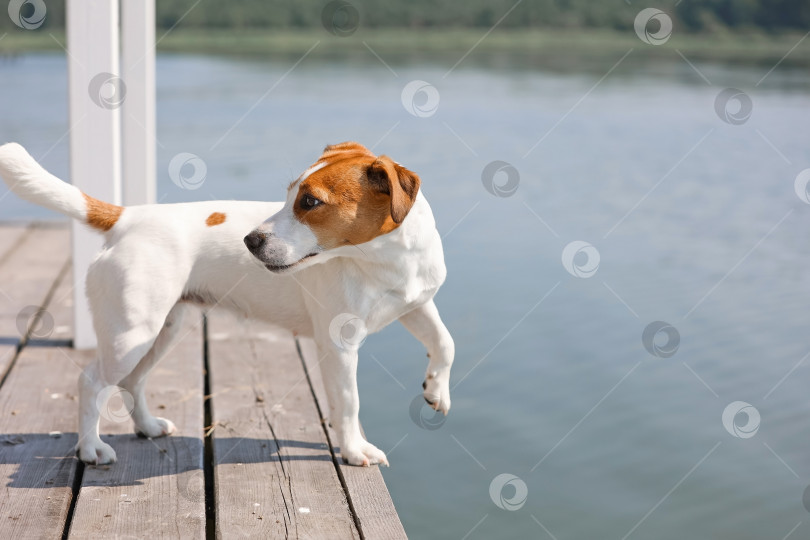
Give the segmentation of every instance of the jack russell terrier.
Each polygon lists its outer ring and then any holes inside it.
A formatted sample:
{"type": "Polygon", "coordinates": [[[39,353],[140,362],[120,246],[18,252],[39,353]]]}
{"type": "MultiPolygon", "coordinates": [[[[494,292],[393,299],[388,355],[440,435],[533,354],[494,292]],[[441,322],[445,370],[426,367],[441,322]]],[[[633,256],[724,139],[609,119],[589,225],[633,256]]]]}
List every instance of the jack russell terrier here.
{"type": "Polygon", "coordinates": [[[329,406],[329,420],[336,431],[342,459],[353,465],[388,464],[385,454],[363,438],[358,420],[359,400],[356,376],[360,339],[398,319],[427,349],[429,361],[422,395],[433,408],[446,414],[450,408],[449,379],[455,342],[441,320],[433,298],[446,276],[442,245],[430,207],[421,192],[419,176],[385,156],[377,156],[355,141],[327,146],[318,160],[289,186],[285,203],[220,201],[123,207],[97,200],[47,172],[18,143],[0,145],[0,173],[14,194],[83,222],[105,234],[105,246],[88,269],[86,287],[98,341],[97,358],[85,368],[79,379],[79,459],[94,465],[115,462],[115,450],[99,438],[99,411],[108,386],[117,384],[132,394],[135,403],[131,414],[136,431],[148,437],[168,436],[176,429],[170,420],[151,415],[143,391],[149,372],[168,349],[188,304],[220,305],[244,315],[269,322],[314,339],[318,347],[329,406]],[[342,325],[351,320],[353,337],[344,339],[342,325]]]}

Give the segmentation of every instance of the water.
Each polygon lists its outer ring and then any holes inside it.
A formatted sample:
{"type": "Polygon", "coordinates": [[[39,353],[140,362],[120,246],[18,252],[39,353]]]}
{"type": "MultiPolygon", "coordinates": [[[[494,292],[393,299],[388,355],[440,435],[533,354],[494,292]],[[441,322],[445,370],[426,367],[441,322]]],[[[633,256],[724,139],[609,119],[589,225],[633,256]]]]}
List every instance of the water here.
{"type": "MultiPolygon", "coordinates": [[[[409,406],[420,390],[426,360],[421,346],[396,324],[369,339],[362,350],[360,370],[361,419],[371,441],[388,452],[392,467],[383,472],[407,532],[414,538],[625,538],[781,538],[810,536],[810,518],[801,500],[810,480],[810,415],[807,307],[810,302],[809,244],[810,208],[794,193],[794,178],[810,164],[807,130],[810,110],[810,75],[777,68],[759,84],[768,67],[748,69],[698,65],[709,84],[676,57],[668,64],[646,65],[626,61],[596,86],[614,61],[591,73],[551,73],[492,63],[486,69],[465,63],[445,77],[451,64],[391,65],[396,76],[377,60],[344,65],[308,59],[284,78],[292,61],[261,62],[193,56],[161,56],[158,60],[159,198],[164,202],[222,198],[280,199],[288,182],[311,163],[325,144],[354,138],[418,171],[444,237],[449,277],[436,302],[457,343],[452,413],[438,429],[422,429],[409,417],[409,406]],[[208,176],[200,189],[188,192],[173,185],[166,172],[170,159],[179,152],[194,152],[207,162],[208,176]],[[407,113],[401,102],[402,87],[415,78],[435,84],[441,98],[436,114],[422,119],[407,113]],[[753,101],[751,118],[739,126],[723,122],[715,111],[715,97],[726,86],[743,89],[753,101]],[[586,241],[598,251],[601,263],[591,278],[576,278],[562,266],[562,249],[572,241],[586,241]],[[720,420],[725,408],[734,401],[749,402],[761,415],[761,423],[752,438],[734,438],[720,420]],[[497,198],[482,186],[482,169],[494,159],[511,163],[520,176],[514,196],[497,198]],[[668,358],[652,356],[641,341],[645,326],[660,319],[679,333],[678,351],[668,358]],[[492,481],[505,472],[519,477],[500,491],[507,501],[489,496],[492,481]],[[496,505],[520,497],[521,481],[528,491],[524,505],[514,511],[496,505]]],[[[21,141],[55,173],[67,177],[66,66],[61,55],[32,55],[0,63],[0,139],[21,141]]],[[[50,218],[47,212],[6,195],[0,202],[1,219],[50,218]]]]}

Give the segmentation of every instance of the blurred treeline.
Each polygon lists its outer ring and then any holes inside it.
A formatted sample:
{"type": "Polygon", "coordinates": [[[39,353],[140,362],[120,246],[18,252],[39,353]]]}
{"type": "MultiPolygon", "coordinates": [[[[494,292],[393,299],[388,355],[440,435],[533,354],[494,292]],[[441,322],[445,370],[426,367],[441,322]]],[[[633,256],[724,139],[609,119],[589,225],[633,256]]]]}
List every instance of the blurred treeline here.
{"type": "MultiPolygon", "coordinates": [[[[157,0],[157,26],[166,30],[176,25],[182,28],[313,28],[322,26],[323,11],[329,0],[199,0],[157,0]]],[[[766,31],[797,29],[810,29],[810,0],[686,0],[678,3],[673,0],[664,0],[654,6],[670,14],[677,29],[695,32],[710,32],[760,29],[766,31]]],[[[346,0],[359,14],[361,28],[488,28],[493,25],[516,4],[516,0],[346,0]]],[[[651,4],[635,2],[629,5],[625,0],[524,0],[499,24],[499,28],[572,28],[630,29],[637,12],[651,4]]],[[[65,0],[45,0],[47,16],[44,28],[60,28],[64,26],[65,0]]],[[[0,11],[0,31],[16,28],[9,18],[0,11]]],[[[351,17],[352,8],[337,15],[351,17]]],[[[24,10],[33,8],[30,4],[22,6],[24,10]]]]}

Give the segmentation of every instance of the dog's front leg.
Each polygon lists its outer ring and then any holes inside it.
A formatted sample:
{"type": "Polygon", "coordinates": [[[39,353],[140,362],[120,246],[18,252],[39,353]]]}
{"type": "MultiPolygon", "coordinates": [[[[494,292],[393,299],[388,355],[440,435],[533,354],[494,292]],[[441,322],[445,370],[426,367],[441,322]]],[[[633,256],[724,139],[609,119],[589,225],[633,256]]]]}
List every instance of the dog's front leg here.
{"type": "Polygon", "coordinates": [[[367,466],[371,464],[388,464],[386,454],[364,439],[360,429],[359,418],[359,396],[356,377],[358,357],[357,347],[343,348],[332,343],[331,339],[318,340],[319,355],[321,359],[320,365],[329,404],[328,419],[336,433],[341,454],[344,460],[352,465],[367,466]]]}
{"type": "Polygon", "coordinates": [[[451,406],[449,385],[450,371],[454,358],[455,351],[454,342],[449,332],[441,320],[435,303],[431,300],[408,313],[399,319],[403,326],[425,346],[428,352],[429,362],[423,387],[423,395],[426,401],[436,410],[447,414],[451,406]]]}

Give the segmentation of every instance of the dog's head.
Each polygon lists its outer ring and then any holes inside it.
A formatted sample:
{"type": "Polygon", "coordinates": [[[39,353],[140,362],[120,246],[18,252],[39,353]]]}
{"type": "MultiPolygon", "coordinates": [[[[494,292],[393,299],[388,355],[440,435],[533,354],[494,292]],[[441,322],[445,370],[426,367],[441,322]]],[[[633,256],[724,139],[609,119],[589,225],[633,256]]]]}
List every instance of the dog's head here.
{"type": "Polygon", "coordinates": [[[342,246],[362,244],[398,228],[414,204],[420,185],[418,176],[385,156],[376,156],[358,142],[346,142],[340,144],[327,146],[318,161],[289,186],[286,202],[283,208],[245,237],[245,243],[252,254],[270,270],[277,273],[293,271],[315,263],[319,254],[342,246]]]}

